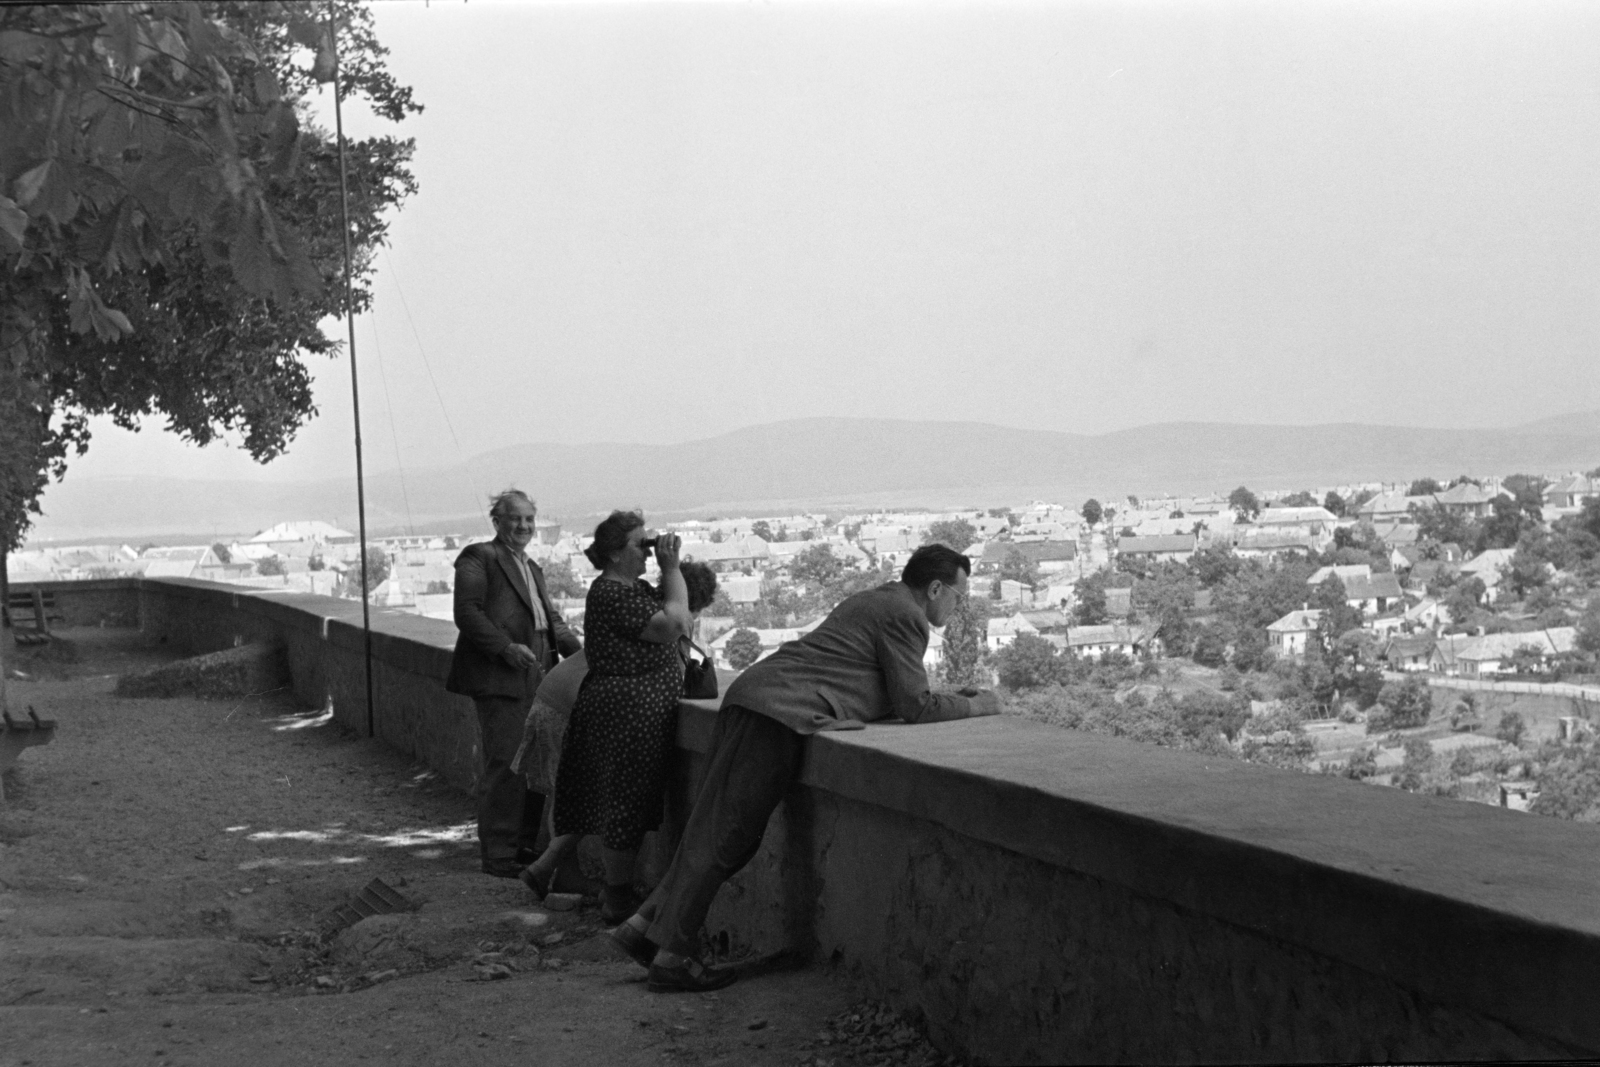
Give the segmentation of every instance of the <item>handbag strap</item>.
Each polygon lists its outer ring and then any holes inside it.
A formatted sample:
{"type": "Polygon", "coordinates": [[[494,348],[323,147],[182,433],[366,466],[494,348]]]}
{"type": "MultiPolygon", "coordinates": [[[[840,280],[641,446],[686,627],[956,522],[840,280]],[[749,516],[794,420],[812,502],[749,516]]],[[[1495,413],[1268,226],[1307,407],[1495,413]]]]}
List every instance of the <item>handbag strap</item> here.
{"type": "Polygon", "coordinates": [[[676,645],[679,654],[686,664],[691,662],[688,652],[682,647],[685,645],[699,653],[703,660],[710,662],[711,658],[709,654],[698,646],[688,636],[680,636],[676,645]]]}

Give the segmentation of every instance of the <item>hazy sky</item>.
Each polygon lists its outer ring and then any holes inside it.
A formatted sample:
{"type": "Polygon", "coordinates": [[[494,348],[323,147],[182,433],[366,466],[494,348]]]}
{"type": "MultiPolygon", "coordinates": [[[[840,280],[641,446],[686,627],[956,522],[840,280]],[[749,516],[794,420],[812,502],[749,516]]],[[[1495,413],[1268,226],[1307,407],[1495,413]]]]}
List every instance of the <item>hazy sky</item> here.
{"type": "MultiPolygon", "coordinates": [[[[818,414],[968,420],[1091,433],[1165,420],[1503,425],[1600,405],[1600,48],[1600,6],[1592,3],[809,3],[497,4],[379,3],[376,23],[394,72],[428,108],[401,128],[416,139],[420,193],[398,214],[376,284],[376,314],[357,327],[369,467],[437,465],[516,441],[680,441],[766,421],[818,414]]],[[[135,473],[232,478],[255,470],[243,451],[183,447],[151,421],[138,438],[106,427],[69,478],[135,473]]],[[[319,417],[265,477],[343,476],[351,469],[348,364],[317,362],[319,417]]],[[[384,125],[355,115],[355,134],[384,125]]]]}

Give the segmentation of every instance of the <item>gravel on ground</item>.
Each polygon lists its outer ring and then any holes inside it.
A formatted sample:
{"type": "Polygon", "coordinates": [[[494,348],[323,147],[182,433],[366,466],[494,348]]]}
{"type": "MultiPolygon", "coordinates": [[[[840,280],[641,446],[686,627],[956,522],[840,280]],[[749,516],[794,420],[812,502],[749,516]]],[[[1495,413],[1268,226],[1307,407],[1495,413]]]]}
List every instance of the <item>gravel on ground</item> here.
{"type": "Polygon", "coordinates": [[[341,728],[327,711],[298,707],[282,692],[228,699],[118,697],[117,677],[175,659],[144,644],[137,630],[66,631],[57,650],[7,649],[10,706],[59,720],[55,742],[27,750],[6,781],[0,811],[0,1065],[339,1064],[368,1060],[397,1064],[800,1064],[935,1063],[940,1059],[911,1026],[861,996],[846,975],[824,965],[754,974],[715,994],[658,996],[645,990],[643,969],[613,954],[593,907],[551,912],[533,904],[520,883],[479,873],[471,800],[393,750],[341,728]],[[416,906],[330,932],[330,916],[375,877],[416,906]]]}

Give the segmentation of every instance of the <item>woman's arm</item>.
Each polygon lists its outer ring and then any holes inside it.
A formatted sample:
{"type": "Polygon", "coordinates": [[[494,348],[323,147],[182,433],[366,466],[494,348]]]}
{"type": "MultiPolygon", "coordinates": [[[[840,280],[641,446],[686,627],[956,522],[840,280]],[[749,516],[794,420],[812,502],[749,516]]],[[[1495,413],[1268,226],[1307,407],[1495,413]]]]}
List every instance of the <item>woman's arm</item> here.
{"type": "Polygon", "coordinates": [[[679,540],[676,535],[662,534],[655,552],[662,572],[660,585],[664,598],[663,608],[650,619],[639,635],[640,640],[651,643],[670,644],[691,633],[693,625],[688,609],[687,588],[679,566],[679,540]]]}

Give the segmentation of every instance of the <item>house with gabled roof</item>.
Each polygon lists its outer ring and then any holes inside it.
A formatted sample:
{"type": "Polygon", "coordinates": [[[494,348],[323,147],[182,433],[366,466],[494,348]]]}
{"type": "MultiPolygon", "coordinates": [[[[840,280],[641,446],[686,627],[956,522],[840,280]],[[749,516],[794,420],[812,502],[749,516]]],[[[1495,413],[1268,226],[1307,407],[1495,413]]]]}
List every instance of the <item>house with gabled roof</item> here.
{"type": "Polygon", "coordinates": [[[1268,558],[1276,556],[1303,556],[1312,551],[1320,551],[1317,539],[1309,535],[1265,533],[1247,534],[1234,541],[1233,552],[1241,558],[1268,558]]]}
{"type": "Polygon", "coordinates": [[[1478,577],[1484,583],[1491,601],[1497,598],[1499,587],[1505,571],[1510,567],[1514,549],[1487,549],[1459,566],[1461,575],[1478,577]]]}
{"type": "Polygon", "coordinates": [[[1145,558],[1155,561],[1187,562],[1195,552],[1196,540],[1192,534],[1171,534],[1167,535],[1133,536],[1123,537],[1116,542],[1116,550],[1119,555],[1131,557],[1145,558]]]}
{"type": "Polygon", "coordinates": [[[1114,623],[1069,628],[1066,635],[1066,647],[1073,654],[1085,659],[1097,660],[1112,652],[1118,652],[1131,659],[1143,652],[1154,638],[1148,628],[1136,624],[1114,623]]]}
{"type": "Polygon", "coordinates": [[[1424,633],[1391,637],[1380,654],[1380,658],[1387,662],[1392,670],[1415,672],[1428,670],[1436,641],[1432,634],[1424,633]]]}
{"type": "Polygon", "coordinates": [[[1395,522],[1406,519],[1413,507],[1423,509],[1431,507],[1435,501],[1434,495],[1423,495],[1409,496],[1401,492],[1379,493],[1356,508],[1356,514],[1359,519],[1373,523],[1375,527],[1383,521],[1395,522]]]}
{"type": "Polygon", "coordinates": [[[1307,579],[1307,584],[1312,587],[1320,586],[1328,577],[1333,576],[1339,578],[1341,582],[1350,577],[1371,577],[1372,571],[1370,564],[1327,565],[1319,568],[1307,579]]]}
{"type": "Polygon", "coordinates": [[[1023,613],[1018,612],[1010,616],[992,618],[987,621],[986,640],[990,651],[998,651],[1013,642],[1017,636],[1024,634],[1038,635],[1039,629],[1031,623],[1023,613]]]}
{"type": "Polygon", "coordinates": [[[1469,639],[1468,643],[1455,654],[1460,674],[1465,677],[1478,677],[1504,673],[1509,669],[1508,662],[1520,649],[1531,648],[1537,653],[1542,664],[1555,655],[1572,651],[1576,646],[1576,629],[1572,627],[1556,627],[1525,632],[1488,634],[1469,639]]]}
{"type": "Polygon", "coordinates": [[[1267,626],[1267,632],[1270,644],[1280,657],[1297,658],[1303,656],[1310,642],[1318,640],[1316,636],[1323,614],[1321,609],[1304,608],[1291,611],[1267,626]]]}
{"type": "Polygon", "coordinates": [[[1595,479],[1583,474],[1572,474],[1557,480],[1545,488],[1543,496],[1547,506],[1562,509],[1580,508],[1587,499],[1600,497],[1600,479],[1595,479]]]}
{"type": "Polygon", "coordinates": [[[1492,502],[1504,493],[1497,492],[1464,482],[1460,484],[1436,494],[1434,498],[1436,503],[1452,514],[1476,518],[1487,516],[1492,512],[1492,502]]]}
{"type": "Polygon", "coordinates": [[[1403,603],[1403,595],[1397,578],[1392,572],[1350,576],[1341,579],[1345,592],[1346,603],[1362,612],[1364,616],[1375,616],[1403,603]]]}

